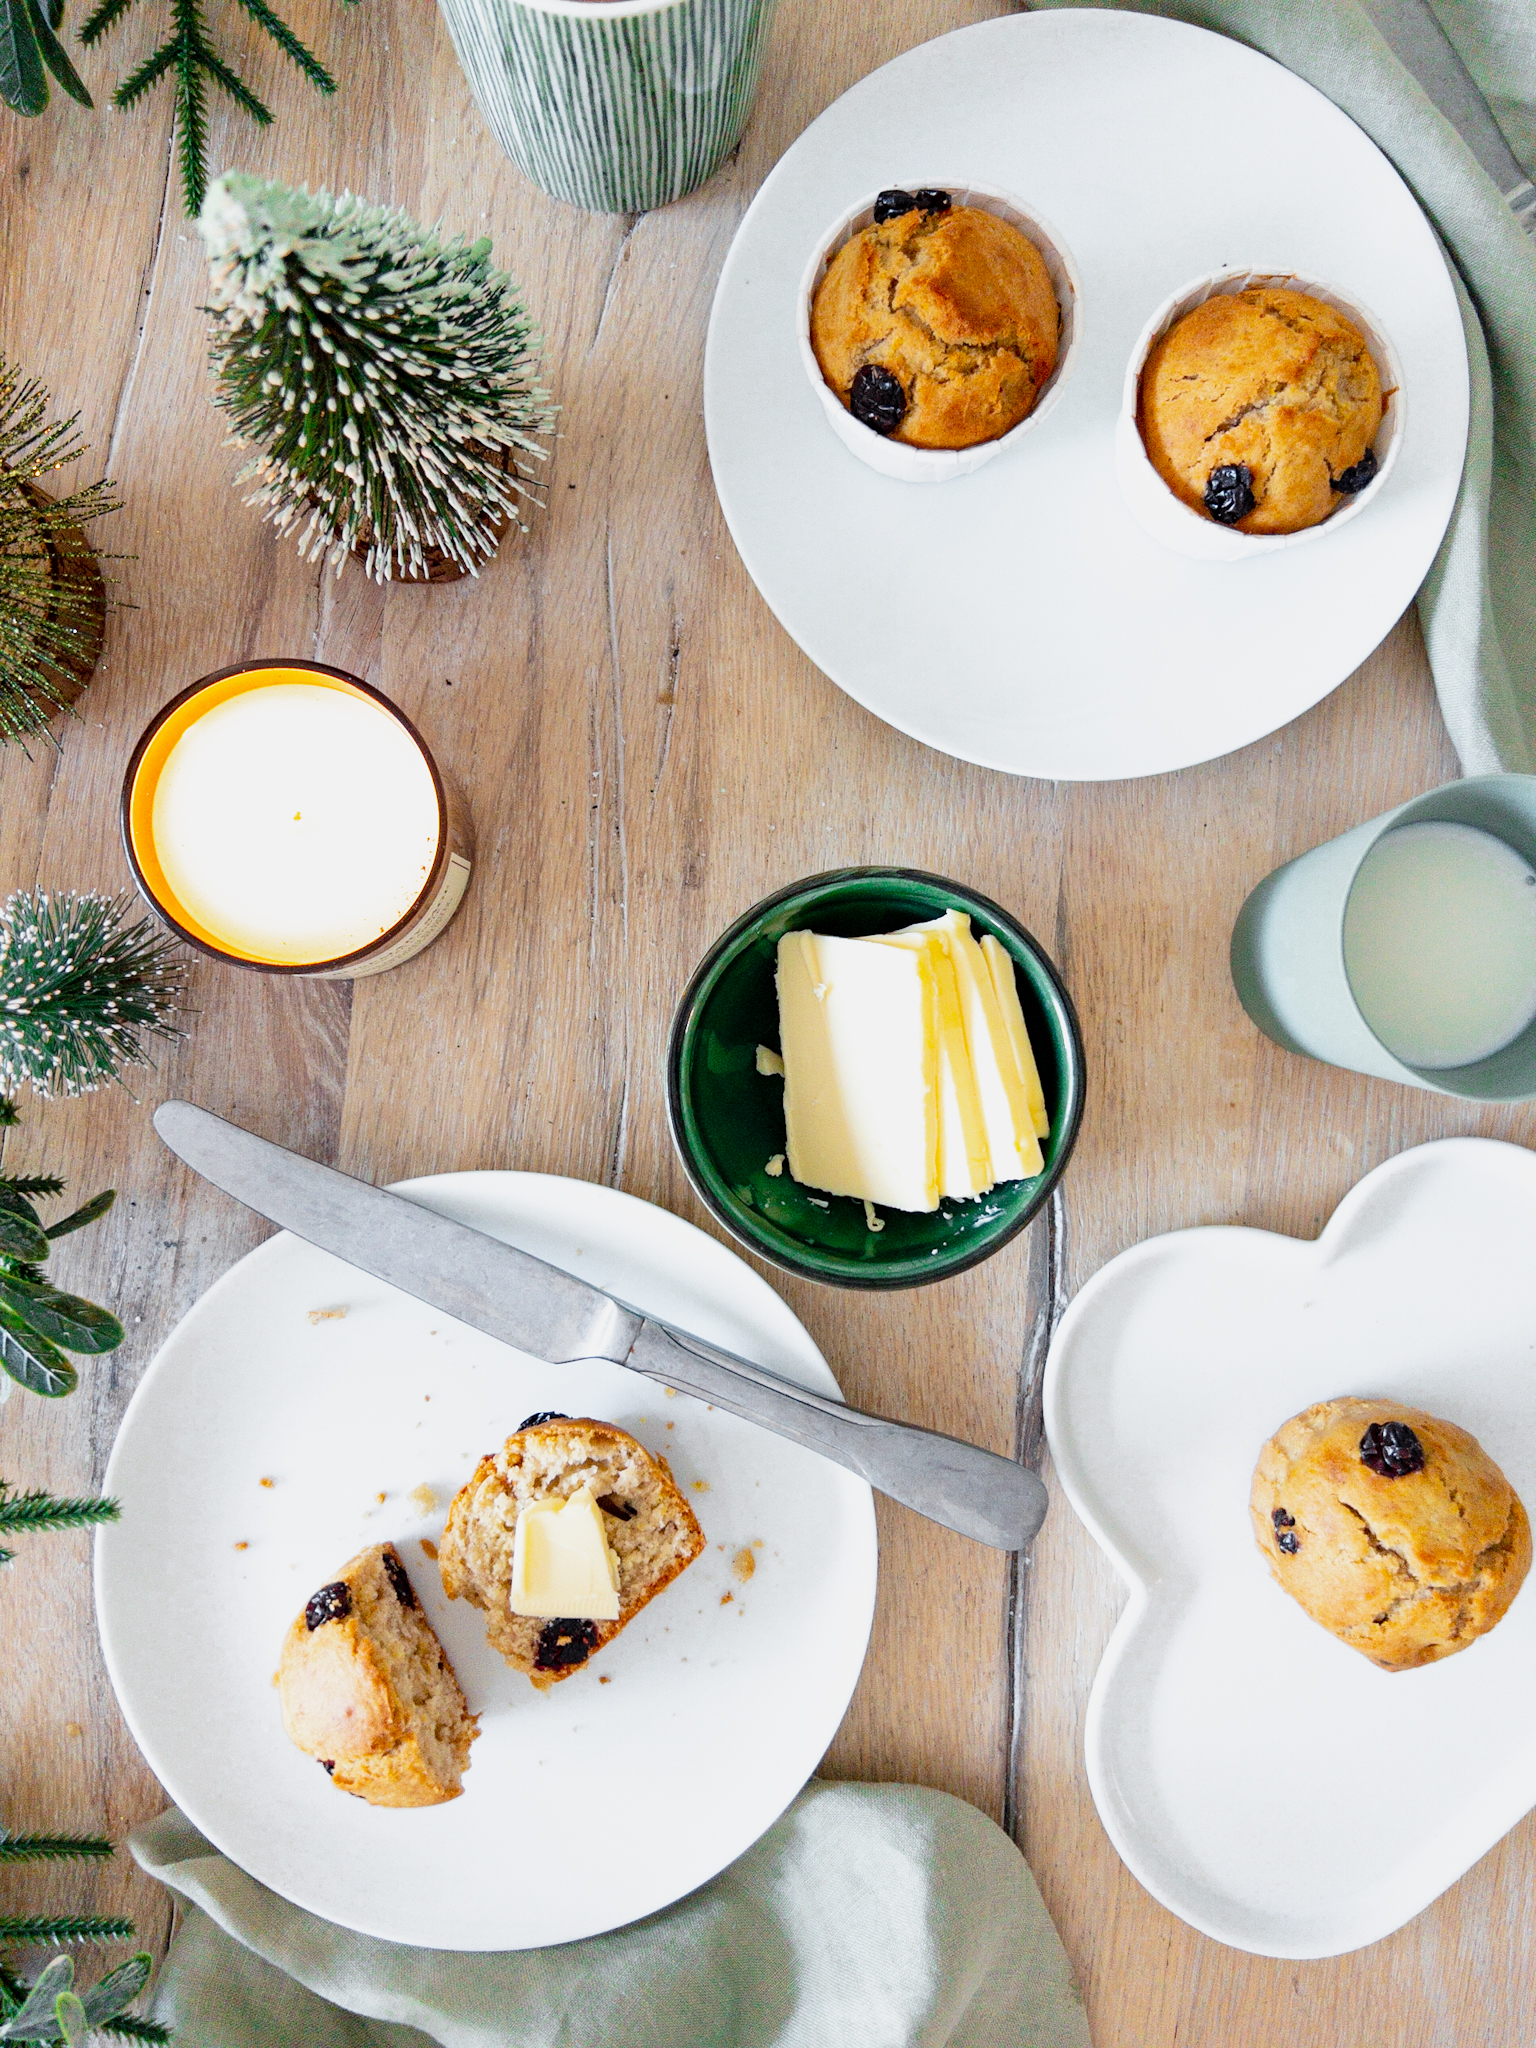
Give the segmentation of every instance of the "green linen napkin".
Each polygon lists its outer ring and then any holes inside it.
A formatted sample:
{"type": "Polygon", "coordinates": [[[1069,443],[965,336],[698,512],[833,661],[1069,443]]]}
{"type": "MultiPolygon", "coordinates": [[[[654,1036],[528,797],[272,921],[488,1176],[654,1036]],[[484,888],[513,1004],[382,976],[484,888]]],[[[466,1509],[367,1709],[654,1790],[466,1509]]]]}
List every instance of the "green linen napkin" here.
{"type": "MultiPolygon", "coordinates": [[[[1472,373],[1472,419],[1466,469],[1446,539],[1419,596],[1419,612],[1442,711],[1465,774],[1536,770],[1536,249],[1462,139],[1391,52],[1360,0],[1114,0],[1116,4],[1221,31],[1263,52],[1315,85],[1372,136],[1413,189],[1449,250],[1456,271],[1472,373]]],[[[1484,92],[1515,154],[1536,178],[1536,0],[1435,0],[1436,15],[1484,92]]],[[[1034,5],[1103,5],[1111,0],[1032,0],[1034,5]]]]}
{"type": "Polygon", "coordinates": [[[291,1905],[236,1868],[174,1808],[135,1832],[130,1844],[140,1866],[181,1895],[184,1916],[154,1994],[153,2016],[174,2026],[178,2048],[571,2048],[1091,2048],[1086,2020],[1063,1949],[1022,1855],[998,1826],[955,1796],[913,1787],[812,1782],[780,1821],[736,1863],[677,1905],[621,1931],[552,1949],[487,1955],[415,1949],[348,1932],[291,1905]]]}

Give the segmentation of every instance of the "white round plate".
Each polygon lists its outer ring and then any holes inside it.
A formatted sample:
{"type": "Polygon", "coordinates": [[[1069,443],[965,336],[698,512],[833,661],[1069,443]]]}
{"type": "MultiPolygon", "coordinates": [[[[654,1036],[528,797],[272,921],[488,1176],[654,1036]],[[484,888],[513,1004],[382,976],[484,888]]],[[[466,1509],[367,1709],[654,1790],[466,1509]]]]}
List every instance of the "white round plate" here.
{"type": "Polygon", "coordinates": [[[1132,1591],[1095,1677],[1085,1730],[1087,1773],[1101,1821],[1133,1875],[1173,1912],[1214,1939],[1263,1955],[1302,1958],[1344,1953],[1383,1938],[1427,1906],[1536,1804],[1536,1579],[1527,1583],[1498,1627],[1460,1653],[1423,1669],[1388,1674],[1333,1638],[1276,1585],[1253,1538],[1247,1502],[1259,1448],[1282,1422],[1313,1402],[1348,1394],[1395,1397],[1469,1428],[1531,1508],[1536,1498],[1536,1153],[1492,1140],[1452,1139],[1417,1147],[1376,1168],[1347,1195],[1315,1243],[1232,1226],[1193,1229],[1149,1240],[1112,1260],[1074,1298],[1054,1339],[1044,1386],[1046,1431],[1070,1501],[1132,1591]]]}
{"type": "MultiPolygon", "coordinates": [[[[861,1668],[873,1611],[877,1555],[870,1488],[848,1472],[758,1429],[607,1363],[550,1366],[511,1350],[284,1233],[247,1256],[193,1308],[155,1359],[126,1412],[105,1477],[124,1514],[97,1539],[96,1600],[107,1666],[133,1736],[177,1805],[235,1863],[278,1893],[333,1922],[394,1941],[444,1949],[507,1950],[565,1942],[632,1922],[692,1891],[749,1847],[791,1802],[832,1740],[861,1668]],[[668,1459],[708,1538],[707,1552],[580,1673],[541,1694],[487,1646],[479,1609],[446,1599],[421,1541],[439,1536],[450,1499],[482,1456],[538,1408],[610,1418],[668,1459]],[[461,1798],[431,1809],[380,1811],[342,1793],[285,1738],[273,1676],[285,1630],[308,1596],[360,1548],[394,1540],[481,1724],[461,1798]],[[411,1494],[425,1483],[438,1505],[426,1513],[411,1494]]],[[[838,1393],[827,1366],[788,1306],[734,1254],[675,1216],[612,1189],[536,1173],[474,1172],[403,1182],[412,1198],[521,1247],[815,1390],[838,1393]]]]}
{"type": "Polygon", "coordinates": [[[1458,488],[1469,418],[1466,349],[1451,280],[1427,221],[1392,165],[1348,118],[1294,74],[1228,38],[1155,17],[1088,9],[1008,15],[925,44],[867,78],[830,107],[783,156],[748,210],[724,264],[710,323],[704,405],[715,485],[743,563],[786,630],[833,681],[880,718],[943,752],[1017,774],[1073,780],[1136,777],[1212,758],[1260,738],[1316,703],[1367,658],[1411,601],[1440,544],[1458,488]],[[1399,350],[1409,404],[1401,459],[1377,499],[1335,536],[1233,565],[1184,559],[1143,533],[1123,503],[1113,469],[1115,430],[1127,357],[1153,308],[1189,279],[1230,265],[1330,278],[1374,310],[1399,350]],[[840,209],[881,185],[974,180],[1017,193],[1058,228],[1081,273],[1080,357],[1051,417],[988,466],[944,486],[901,484],[869,470],[832,433],[798,360],[796,292],[815,238],[840,209]]]}

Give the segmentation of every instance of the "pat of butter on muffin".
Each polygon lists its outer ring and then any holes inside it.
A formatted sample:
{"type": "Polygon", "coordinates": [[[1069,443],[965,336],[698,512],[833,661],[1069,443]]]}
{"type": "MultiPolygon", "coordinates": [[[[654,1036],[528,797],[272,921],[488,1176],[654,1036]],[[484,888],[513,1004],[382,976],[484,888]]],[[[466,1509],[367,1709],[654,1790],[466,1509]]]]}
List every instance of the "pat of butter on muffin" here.
{"type": "Polygon", "coordinates": [[[602,1512],[589,1486],[583,1485],[563,1501],[551,1498],[527,1503],[519,1511],[515,1530],[510,1600],[511,1612],[532,1618],[614,1620],[619,1616],[619,1565],[607,1541],[602,1512]]]}

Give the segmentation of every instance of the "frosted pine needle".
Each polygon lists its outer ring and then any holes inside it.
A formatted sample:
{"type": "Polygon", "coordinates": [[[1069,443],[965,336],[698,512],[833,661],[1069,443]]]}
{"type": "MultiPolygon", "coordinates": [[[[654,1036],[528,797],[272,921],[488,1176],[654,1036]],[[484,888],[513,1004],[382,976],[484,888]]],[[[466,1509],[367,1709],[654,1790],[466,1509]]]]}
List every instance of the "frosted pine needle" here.
{"type": "Polygon", "coordinates": [[[80,1096],[117,1077],[121,1067],[149,1065],[144,1037],[178,1040],[183,1034],[174,1021],[186,988],[185,955],[175,940],[152,921],[124,922],[133,899],[90,893],[29,891],[12,894],[0,908],[0,1093],[9,1095],[25,1079],[39,1096],[80,1096]]]}
{"type": "Polygon", "coordinates": [[[357,547],[375,580],[425,575],[434,553],[470,572],[494,554],[503,522],[538,499],[532,482],[555,411],[539,378],[540,339],[513,279],[490,265],[490,240],[449,239],[412,221],[404,212],[231,172],[210,187],[198,224],[209,253],[212,285],[210,361],[216,377],[215,400],[231,419],[236,443],[260,450],[239,474],[280,533],[295,532],[306,560],[325,556],[335,568],[357,547]]]}

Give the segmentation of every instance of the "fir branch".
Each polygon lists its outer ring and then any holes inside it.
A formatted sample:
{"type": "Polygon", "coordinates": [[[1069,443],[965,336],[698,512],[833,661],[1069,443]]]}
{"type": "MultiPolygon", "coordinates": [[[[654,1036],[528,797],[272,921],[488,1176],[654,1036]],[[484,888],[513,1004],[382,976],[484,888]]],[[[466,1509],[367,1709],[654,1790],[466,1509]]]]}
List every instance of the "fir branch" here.
{"type": "MultiPolygon", "coordinates": [[[[18,1196],[29,1199],[46,1198],[62,1194],[66,1185],[64,1180],[56,1176],[40,1175],[0,1179],[0,1188],[8,1189],[18,1196]]],[[[0,1122],[14,1123],[20,1120],[14,1116],[7,1118],[0,1118],[0,1122]]]]}
{"type": "Polygon", "coordinates": [[[174,1021],[186,988],[184,954],[175,940],[151,920],[124,923],[131,901],[88,892],[56,895],[33,891],[13,893],[0,908],[0,1087],[10,1091],[26,1079],[40,1096],[79,1096],[118,1076],[121,1067],[150,1064],[142,1042],[145,1035],[173,1042],[184,1035],[174,1021]]]}
{"type": "MultiPolygon", "coordinates": [[[[62,1529],[80,1529],[98,1526],[118,1520],[121,1512],[120,1503],[112,1497],[56,1497],[40,1489],[17,1495],[9,1494],[6,1483],[0,1479],[0,1534],[30,1534],[62,1529]]],[[[0,1862],[11,1853],[4,1847],[7,1840],[14,1842],[17,1838],[0,1836],[0,1862]]]]}
{"type": "Polygon", "coordinates": [[[228,95],[237,101],[258,125],[263,127],[271,125],[273,116],[266,106],[223,61],[210,50],[205,52],[205,63],[208,73],[228,95]]]}
{"type": "Polygon", "coordinates": [[[114,103],[121,109],[130,108],[176,62],[178,53],[175,43],[168,43],[152,54],[125,80],[121,82],[114,92],[114,103]]]}
{"type": "Polygon", "coordinates": [[[134,4],[134,0],[101,0],[101,3],[89,17],[78,32],[81,43],[89,48],[134,4]]]}
{"type": "MultiPolygon", "coordinates": [[[[174,72],[179,178],[188,216],[198,215],[207,191],[207,132],[206,81],[213,80],[260,126],[270,125],[273,116],[262,100],[213,49],[200,0],[172,0],[172,23],[166,40],[116,88],[112,98],[120,110],[134,106],[167,72],[174,72]]],[[[330,71],[266,0],[236,0],[238,4],[276,44],[318,91],[331,96],[338,88],[330,71]]],[[[109,32],[133,6],[136,0],[101,0],[80,31],[81,42],[92,45],[109,32]]]]}
{"type": "MultiPolygon", "coordinates": [[[[17,1106],[13,1098],[0,1095],[0,1130],[14,1127],[19,1124],[20,1118],[17,1106]]],[[[60,1183],[60,1191],[64,1184],[60,1183]]]]}
{"type": "Polygon", "coordinates": [[[173,2036],[169,2027],[159,2022],[124,2014],[95,2030],[103,2039],[119,2039],[124,2041],[163,2044],[172,2042],[173,2036]]]}
{"type": "Polygon", "coordinates": [[[0,1915],[0,1943],[11,1945],[68,1945],[103,1944],[132,1939],[135,1932],[134,1922],[121,1916],[71,1915],[0,1915]]]}
{"type": "MultiPolygon", "coordinates": [[[[0,1865],[38,1861],[93,1859],[109,1859],[115,1854],[113,1844],[103,1837],[66,1835],[14,1835],[0,1829],[0,1865]]],[[[87,1502],[72,1505],[93,1505],[87,1502]]]]}
{"type": "Polygon", "coordinates": [[[304,75],[324,95],[333,95],[337,89],[336,81],[325,67],[264,0],[238,0],[238,4],[261,27],[266,31],[304,75]]]}

